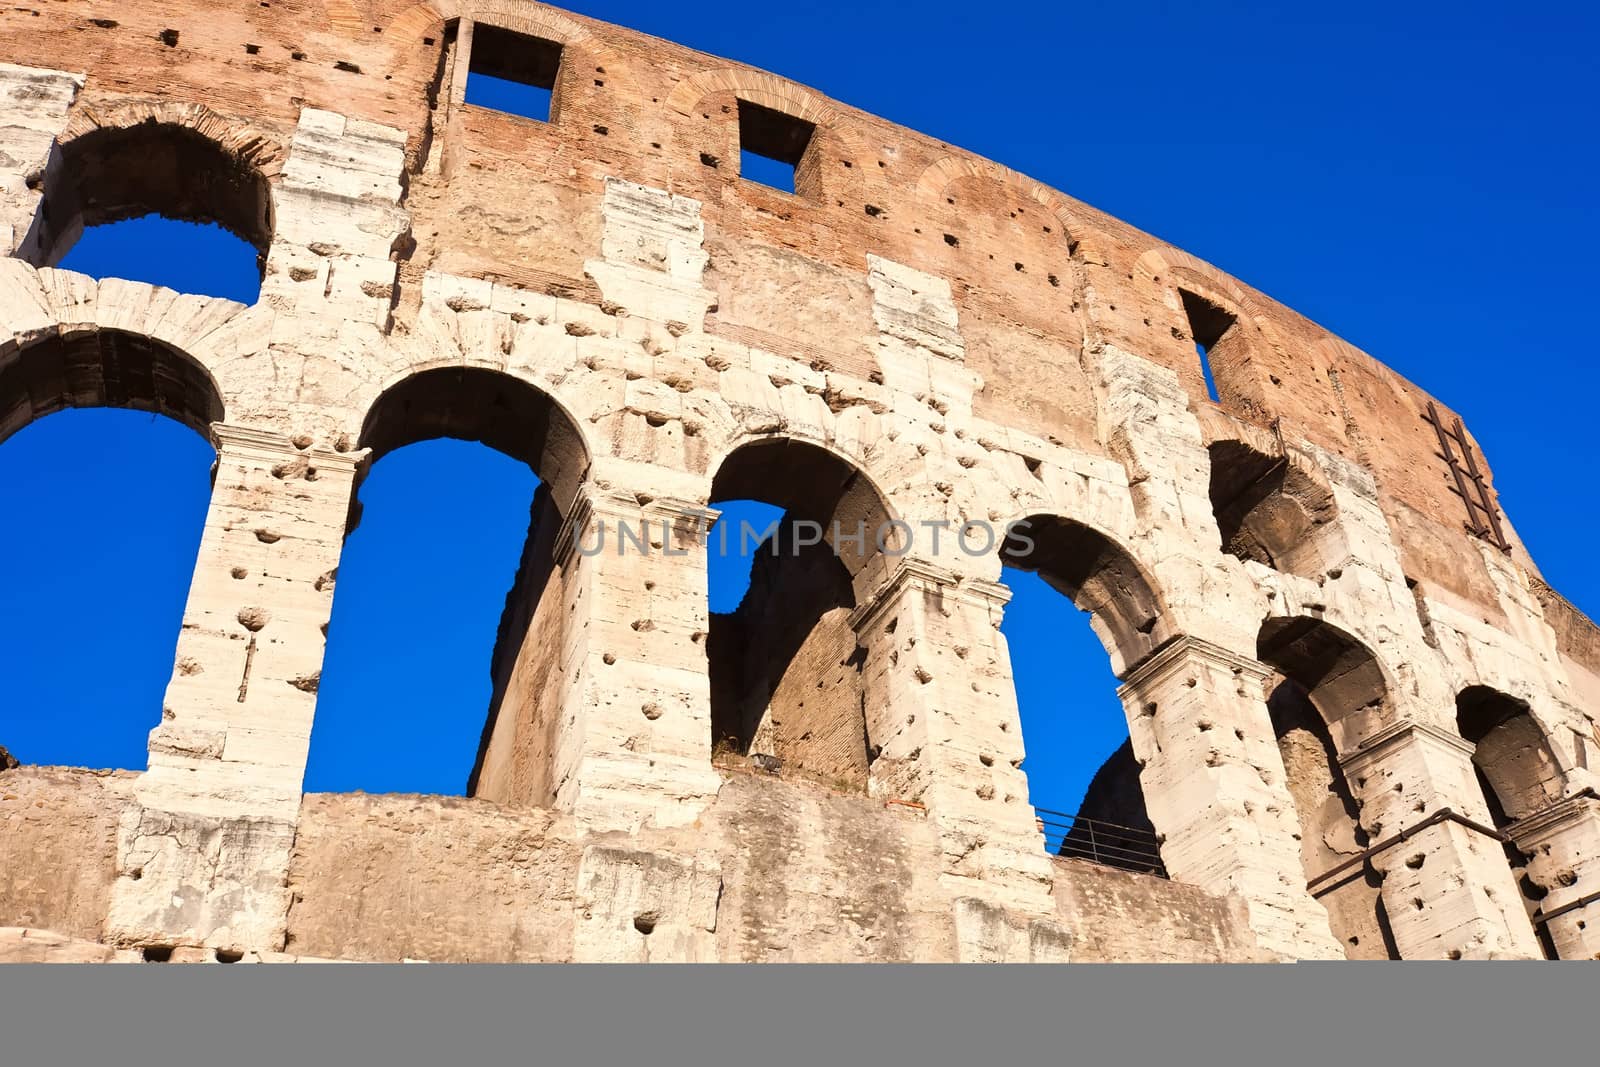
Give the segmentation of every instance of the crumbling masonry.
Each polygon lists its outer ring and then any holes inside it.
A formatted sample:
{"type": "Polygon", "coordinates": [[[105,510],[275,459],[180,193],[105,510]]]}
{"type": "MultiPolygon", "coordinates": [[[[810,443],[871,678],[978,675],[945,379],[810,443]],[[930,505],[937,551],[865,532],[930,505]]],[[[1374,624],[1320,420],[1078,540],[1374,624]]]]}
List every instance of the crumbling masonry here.
{"type": "Polygon", "coordinates": [[[290,0],[236,5],[31,0],[0,20],[0,439],[63,406],[118,405],[161,412],[209,436],[217,451],[214,488],[161,721],[142,774],[21,766],[0,774],[0,959],[955,960],[1596,957],[1600,947],[1600,809],[1591,774],[1600,701],[1600,631],[1546,585],[1495,501],[1486,460],[1449,410],[1368,356],[1215,268],[1025,177],[771,75],[524,0],[290,0]],[[493,661],[495,696],[469,798],[301,793],[335,575],[361,474],[386,451],[441,434],[484,442],[530,464],[543,485],[493,661]],[[998,578],[1007,552],[1089,610],[1121,682],[1137,782],[1169,879],[1047,855],[1029,800],[998,578]],[[826,553],[756,576],[755,594],[786,608],[709,620],[702,530],[716,503],[754,491],[815,522],[1033,522],[1035,550],[826,553]],[[264,283],[254,306],[53,269],[83,227],[152,212],[223,225],[259,248],[264,283]],[[464,103],[469,68],[549,85],[548,123],[464,103]],[[681,555],[582,554],[600,524],[648,519],[698,548],[681,555]],[[740,178],[741,146],[795,166],[793,194],[740,178]],[[1197,343],[1209,359],[1220,400],[1209,400],[1197,343]]]}

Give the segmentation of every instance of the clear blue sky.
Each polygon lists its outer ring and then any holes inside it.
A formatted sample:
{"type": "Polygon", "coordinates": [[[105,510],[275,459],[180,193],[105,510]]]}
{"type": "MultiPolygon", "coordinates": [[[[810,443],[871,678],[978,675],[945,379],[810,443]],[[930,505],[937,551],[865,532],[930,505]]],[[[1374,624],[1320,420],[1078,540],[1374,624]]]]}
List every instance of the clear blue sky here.
{"type": "MultiPolygon", "coordinates": [[[[1456,407],[1486,449],[1505,507],[1549,580],[1592,615],[1600,611],[1600,588],[1589,555],[1598,519],[1589,408],[1600,391],[1591,325],[1594,279],[1586,250],[1600,245],[1595,189],[1598,17],[1584,5],[1354,4],[1294,10],[1275,4],[1039,4],[1034,11],[955,3],[649,4],[617,0],[569,7],[789,75],[839,99],[1001,161],[1212,261],[1361,346],[1456,407]]],[[[204,505],[210,450],[187,430],[143,414],[71,412],[41,420],[0,447],[6,521],[0,525],[0,647],[7,672],[0,741],[28,761],[143,766],[144,734],[156,723],[204,505]]],[[[526,470],[483,449],[439,442],[399,451],[376,466],[364,487],[365,519],[345,551],[307,787],[461,791],[484,716],[489,651],[535,483],[526,470]]],[[[1021,580],[1004,628],[1012,645],[1036,802],[1071,810],[1094,766],[1126,736],[1103,654],[1075,610],[1032,580],[1021,580]]],[[[249,298],[249,283],[225,275],[217,241],[191,252],[175,236],[133,232],[122,250],[80,245],[69,265],[249,298]]]]}

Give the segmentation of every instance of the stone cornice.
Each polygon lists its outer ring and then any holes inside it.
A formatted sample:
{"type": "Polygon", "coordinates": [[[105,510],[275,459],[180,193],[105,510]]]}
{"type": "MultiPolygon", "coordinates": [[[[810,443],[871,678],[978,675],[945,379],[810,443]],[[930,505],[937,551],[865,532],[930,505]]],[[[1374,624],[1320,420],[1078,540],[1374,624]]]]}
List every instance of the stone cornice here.
{"type": "Polygon", "coordinates": [[[288,458],[305,458],[310,466],[322,469],[354,472],[366,459],[371,450],[361,449],[343,453],[321,448],[298,447],[290,436],[281,432],[242,425],[218,422],[210,425],[212,441],[219,455],[228,454],[249,456],[263,460],[280,460],[288,458]]]}
{"type": "Polygon", "coordinates": [[[1342,768],[1353,771],[1416,739],[1426,741],[1470,760],[1475,750],[1473,745],[1454,733],[1433,724],[1406,719],[1402,719],[1386,726],[1361,741],[1354,752],[1340,756],[1339,761],[1342,768]]]}
{"type": "Polygon", "coordinates": [[[721,514],[719,510],[688,500],[668,497],[658,498],[642,503],[634,495],[615,490],[602,489],[592,483],[583,483],[565,513],[561,529],[553,547],[553,556],[558,566],[565,566],[580,538],[592,528],[598,530],[598,523],[611,523],[613,537],[619,524],[630,523],[643,528],[644,524],[669,526],[680,535],[694,533],[682,543],[699,542],[721,514]]]}
{"type": "Polygon", "coordinates": [[[1241,655],[1204,639],[1188,635],[1181,635],[1167,643],[1128,672],[1118,692],[1123,698],[1142,689],[1160,684],[1195,660],[1255,679],[1261,684],[1273,673],[1271,668],[1252,658],[1241,655]]]}
{"type": "Polygon", "coordinates": [[[1547,839],[1571,827],[1585,818],[1600,816],[1600,798],[1591,792],[1567,798],[1512,823],[1505,832],[1519,848],[1529,851],[1547,839]]]}
{"type": "Polygon", "coordinates": [[[849,618],[850,625],[858,632],[872,625],[883,612],[891,608],[908,592],[934,592],[974,606],[990,609],[1002,608],[1011,598],[1011,591],[1002,584],[978,579],[962,579],[953,571],[915,557],[907,557],[900,560],[891,574],[869,598],[852,612],[849,618]]]}

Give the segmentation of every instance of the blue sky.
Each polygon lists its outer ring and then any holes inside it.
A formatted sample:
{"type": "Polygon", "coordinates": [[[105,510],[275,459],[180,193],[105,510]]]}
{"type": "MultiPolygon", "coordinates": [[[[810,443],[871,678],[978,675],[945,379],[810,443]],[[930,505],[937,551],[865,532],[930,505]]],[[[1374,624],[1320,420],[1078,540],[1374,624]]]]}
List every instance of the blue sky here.
{"type": "MultiPolygon", "coordinates": [[[[1216,263],[1382,359],[1459,410],[1487,452],[1503,504],[1549,580],[1591,615],[1600,611],[1591,547],[1600,509],[1593,485],[1589,405],[1600,392],[1590,327],[1599,218],[1594,205],[1597,13],[1581,5],[1391,4],[1041,4],[1031,11],[942,2],[815,4],[574,2],[570,8],[774,70],[869,111],[1001,161],[1216,263]]],[[[0,479],[8,504],[0,531],[0,649],[10,670],[0,715],[0,742],[28,761],[142,767],[144,735],[156,722],[204,507],[211,450],[189,431],[142,413],[68,412],[39,421],[0,446],[0,479]]],[[[489,648],[517,555],[534,482],[528,471],[486,450],[442,441],[398,451],[375,466],[362,491],[366,517],[344,553],[307,787],[461,791],[484,716],[489,648]]],[[[1126,736],[1103,653],[1074,609],[1034,580],[1010,574],[1018,589],[1007,618],[1036,803],[1071,810],[1093,768],[1126,736]]],[[[191,228],[139,231],[87,236],[66,265],[251,299],[250,258],[191,228]]]]}

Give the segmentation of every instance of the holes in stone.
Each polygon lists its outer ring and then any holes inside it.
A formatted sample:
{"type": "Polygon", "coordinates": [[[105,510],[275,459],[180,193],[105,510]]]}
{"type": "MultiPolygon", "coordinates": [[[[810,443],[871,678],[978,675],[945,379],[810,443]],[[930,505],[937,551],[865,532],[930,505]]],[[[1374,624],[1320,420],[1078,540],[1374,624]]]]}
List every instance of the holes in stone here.
{"type": "Polygon", "coordinates": [[[467,104],[544,122],[552,121],[555,104],[555,91],[562,55],[562,47],[559,43],[478,22],[473,30],[465,96],[467,104]]]}
{"type": "Polygon", "coordinates": [[[960,243],[959,239],[954,235],[947,233],[944,236],[944,240],[946,244],[952,247],[959,247],[960,243]]]}
{"type": "Polygon", "coordinates": [[[362,73],[359,66],[350,62],[341,60],[335,63],[335,69],[344,72],[358,74],[362,73]]]}
{"type": "Polygon", "coordinates": [[[163,44],[170,48],[178,45],[180,35],[178,30],[168,28],[164,30],[158,35],[163,44]]]}
{"type": "Polygon", "coordinates": [[[251,43],[253,44],[245,44],[244,49],[248,55],[256,55],[260,53],[261,49],[259,45],[251,43]]]}
{"type": "Polygon", "coordinates": [[[636,915],[633,921],[634,928],[642,935],[648,936],[653,932],[659,920],[658,914],[654,912],[645,912],[636,915]]]}
{"type": "Polygon", "coordinates": [[[174,950],[172,946],[158,946],[152,945],[142,947],[141,955],[144,962],[153,963],[166,963],[171,961],[174,950]]]}
{"type": "Polygon", "coordinates": [[[215,949],[214,956],[216,962],[224,964],[231,964],[240,962],[243,958],[244,953],[234,950],[215,949]]]}
{"type": "Polygon", "coordinates": [[[115,20],[102,18],[90,18],[90,23],[102,29],[113,29],[118,27],[119,23],[115,20]]]}
{"type": "Polygon", "coordinates": [[[720,158],[708,152],[700,152],[700,162],[705,166],[715,169],[720,167],[720,158]]]}
{"type": "Polygon", "coordinates": [[[740,162],[740,177],[786,192],[807,195],[816,193],[815,183],[806,181],[807,173],[816,169],[810,153],[815,129],[813,124],[797,117],[740,99],[738,103],[740,162]]]}
{"type": "Polygon", "coordinates": [[[867,204],[865,207],[865,212],[869,217],[878,218],[883,215],[882,209],[875,205],[867,204]]]}

